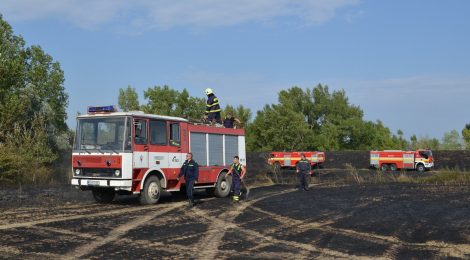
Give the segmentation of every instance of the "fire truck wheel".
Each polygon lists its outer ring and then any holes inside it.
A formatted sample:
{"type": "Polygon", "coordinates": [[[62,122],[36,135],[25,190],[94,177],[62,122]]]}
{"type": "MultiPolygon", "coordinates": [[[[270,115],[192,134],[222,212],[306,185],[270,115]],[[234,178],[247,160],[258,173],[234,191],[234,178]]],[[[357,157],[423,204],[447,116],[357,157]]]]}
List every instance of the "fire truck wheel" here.
{"type": "Polygon", "coordinates": [[[226,197],[230,194],[231,188],[232,180],[231,176],[228,176],[226,172],[224,172],[220,174],[217,180],[217,181],[214,193],[216,197],[221,197],[219,198],[226,197]]]}
{"type": "Polygon", "coordinates": [[[139,198],[141,203],[146,205],[151,204],[156,204],[160,198],[161,192],[161,188],[160,179],[156,176],[151,176],[146,179],[142,192],[141,190],[140,198],[139,198]]]}
{"type": "Polygon", "coordinates": [[[386,164],[382,164],[380,169],[382,170],[380,171],[387,171],[389,168],[390,167],[386,164]]]}
{"type": "Polygon", "coordinates": [[[113,189],[99,188],[93,188],[92,191],[93,196],[96,202],[101,203],[107,203],[112,202],[115,196],[115,192],[113,189]]]}
{"type": "Polygon", "coordinates": [[[426,169],[424,165],[423,164],[419,164],[416,166],[416,170],[420,173],[424,173],[426,169]]]}
{"type": "Polygon", "coordinates": [[[390,166],[390,170],[393,171],[397,171],[397,166],[395,164],[391,164],[390,166]]]}

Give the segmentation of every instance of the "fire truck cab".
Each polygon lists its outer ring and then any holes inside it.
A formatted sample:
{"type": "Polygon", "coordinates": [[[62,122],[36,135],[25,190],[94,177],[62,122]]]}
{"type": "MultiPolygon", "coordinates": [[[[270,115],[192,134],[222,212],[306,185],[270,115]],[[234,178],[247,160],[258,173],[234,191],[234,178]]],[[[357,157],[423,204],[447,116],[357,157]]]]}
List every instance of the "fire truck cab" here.
{"type": "Polygon", "coordinates": [[[272,165],[276,167],[276,169],[284,168],[295,167],[301,159],[301,153],[303,153],[310,162],[313,168],[317,167],[322,168],[325,161],[325,153],[316,151],[308,151],[306,152],[271,152],[268,159],[268,164],[272,165]]]}
{"type": "Polygon", "coordinates": [[[153,204],[158,202],[162,191],[180,191],[185,184],[184,179],[176,180],[187,153],[193,153],[193,158],[199,165],[199,177],[194,189],[203,189],[219,197],[224,197],[229,195],[231,188],[231,177],[226,174],[234,156],[238,155],[242,164],[246,165],[245,138],[244,129],[231,129],[192,123],[183,118],[146,114],[140,111],[130,112],[119,112],[112,106],[104,107],[88,107],[88,114],[77,116],[77,126],[72,157],[72,176],[71,184],[83,190],[91,190],[96,202],[109,202],[113,200],[116,194],[139,194],[141,204],[153,204]]]}
{"type": "Polygon", "coordinates": [[[407,169],[416,170],[419,172],[423,172],[430,169],[434,167],[434,162],[432,152],[431,150],[401,151],[403,150],[386,150],[382,151],[370,151],[370,164],[371,168],[379,169],[383,171],[390,170],[394,171],[402,169],[407,170],[407,169]]]}

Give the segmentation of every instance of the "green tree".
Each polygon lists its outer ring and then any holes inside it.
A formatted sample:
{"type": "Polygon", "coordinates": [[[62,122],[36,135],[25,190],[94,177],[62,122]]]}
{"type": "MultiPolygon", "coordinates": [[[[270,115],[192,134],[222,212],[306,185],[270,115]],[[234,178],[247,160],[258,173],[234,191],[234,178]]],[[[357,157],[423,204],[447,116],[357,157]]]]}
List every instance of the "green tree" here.
{"type": "Polygon", "coordinates": [[[39,46],[27,46],[22,37],[15,35],[11,26],[0,16],[0,174],[0,180],[18,183],[23,183],[27,182],[38,183],[51,177],[51,164],[57,157],[60,148],[65,149],[71,148],[63,140],[69,130],[65,122],[67,117],[66,110],[68,103],[68,96],[65,91],[64,84],[64,74],[59,64],[39,46]]]}
{"type": "Polygon", "coordinates": [[[125,89],[120,88],[119,91],[118,104],[121,109],[126,112],[129,111],[136,111],[140,109],[139,101],[138,100],[138,95],[135,89],[134,87],[133,89],[130,85],[125,89]]]}
{"type": "Polygon", "coordinates": [[[410,145],[406,139],[404,137],[404,132],[400,129],[398,129],[397,132],[397,134],[392,136],[393,143],[394,143],[396,147],[393,148],[404,150],[408,149],[410,145]]]}
{"type": "Polygon", "coordinates": [[[45,129],[48,141],[51,146],[56,146],[56,137],[68,130],[65,121],[67,117],[66,110],[68,103],[68,96],[65,92],[64,85],[64,75],[59,63],[53,60],[51,56],[44,52],[40,46],[34,46],[26,47],[22,37],[14,35],[12,28],[0,15],[0,135],[0,142],[4,141],[7,133],[11,132],[15,124],[21,124],[35,131],[32,124],[33,120],[41,114],[44,121],[42,125],[45,129]]]}
{"type": "MultiPolygon", "coordinates": [[[[330,92],[328,86],[319,84],[312,89],[303,89],[295,86],[289,89],[280,91],[278,100],[279,104],[272,106],[268,109],[258,112],[256,117],[250,129],[262,128],[258,125],[263,125],[263,127],[284,129],[281,123],[273,120],[270,125],[263,122],[269,118],[265,114],[269,113],[271,118],[275,118],[274,113],[296,114],[301,118],[304,124],[299,125],[299,130],[303,130],[303,125],[306,125],[309,131],[306,138],[302,141],[307,143],[302,145],[308,149],[329,150],[351,149],[374,149],[394,148],[400,145],[395,142],[389,129],[384,126],[380,121],[375,122],[363,120],[363,111],[357,106],[350,104],[346,94],[344,90],[338,90],[330,92]],[[258,120],[258,117],[263,118],[263,120],[258,120]]],[[[272,142],[271,140],[259,138],[261,131],[248,135],[248,139],[258,139],[248,141],[248,148],[254,150],[259,150],[270,146],[259,142],[267,141],[272,142]]],[[[283,150],[289,149],[290,145],[285,141],[285,146],[280,148],[283,150]]],[[[282,138],[290,133],[279,133],[282,138]]],[[[285,115],[277,115],[276,119],[285,115]]],[[[294,125],[294,121],[286,123],[294,125]]]]}
{"type": "Polygon", "coordinates": [[[144,91],[144,98],[148,99],[148,103],[143,106],[143,110],[147,113],[151,113],[155,114],[171,116],[176,106],[176,100],[179,92],[175,90],[166,85],[162,86],[164,87],[155,86],[144,91]]]}
{"type": "Polygon", "coordinates": [[[442,139],[441,149],[446,150],[459,150],[463,148],[462,145],[461,139],[458,131],[456,130],[452,130],[449,132],[444,133],[444,135],[442,139]]]}
{"type": "Polygon", "coordinates": [[[57,159],[57,152],[52,149],[48,141],[48,135],[45,124],[46,120],[41,116],[37,116],[28,126],[23,122],[16,123],[4,137],[4,141],[0,143],[0,182],[7,182],[19,184],[30,183],[49,183],[52,179],[51,169],[49,167],[53,161],[57,159]]]}
{"type": "Polygon", "coordinates": [[[206,99],[190,96],[187,90],[183,89],[181,92],[165,85],[163,87],[155,86],[144,91],[144,97],[148,100],[147,104],[142,106],[143,111],[147,113],[172,116],[182,117],[194,119],[199,119],[203,117],[206,105],[206,99]]]}
{"type": "Polygon", "coordinates": [[[428,136],[417,138],[416,135],[412,135],[410,139],[410,141],[409,148],[413,150],[422,149],[426,149],[437,150],[441,149],[441,145],[440,141],[436,138],[432,138],[428,136]]]}
{"type": "Polygon", "coordinates": [[[183,89],[182,91],[178,93],[176,100],[176,104],[175,109],[172,114],[174,116],[189,118],[194,119],[198,119],[202,118],[205,112],[206,103],[205,99],[196,97],[190,96],[187,90],[183,89]]]}
{"type": "Polygon", "coordinates": [[[256,151],[289,150],[302,150],[307,149],[312,137],[311,132],[302,115],[281,105],[266,105],[263,110],[259,111],[253,123],[248,127],[247,134],[247,143],[249,150],[256,151]]]}
{"type": "Polygon", "coordinates": [[[470,124],[466,124],[464,129],[462,131],[462,137],[465,143],[465,146],[467,150],[470,150],[470,124]]]}

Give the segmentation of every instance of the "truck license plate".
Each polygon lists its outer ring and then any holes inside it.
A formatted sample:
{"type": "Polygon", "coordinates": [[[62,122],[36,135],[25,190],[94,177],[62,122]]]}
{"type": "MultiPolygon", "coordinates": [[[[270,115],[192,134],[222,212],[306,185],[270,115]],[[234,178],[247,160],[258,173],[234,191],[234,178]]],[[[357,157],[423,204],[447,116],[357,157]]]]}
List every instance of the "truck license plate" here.
{"type": "Polygon", "coordinates": [[[101,183],[97,180],[88,180],[87,184],[91,186],[99,186],[99,183],[101,183]]]}

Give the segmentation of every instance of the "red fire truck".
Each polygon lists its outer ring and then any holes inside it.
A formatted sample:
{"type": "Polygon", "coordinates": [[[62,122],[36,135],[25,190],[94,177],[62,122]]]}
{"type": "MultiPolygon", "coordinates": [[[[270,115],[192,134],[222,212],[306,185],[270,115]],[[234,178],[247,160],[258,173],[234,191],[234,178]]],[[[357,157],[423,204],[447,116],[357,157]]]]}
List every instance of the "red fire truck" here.
{"type": "Polygon", "coordinates": [[[434,162],[432,152],[431,150],[401,151],[403,150],[386,150],[382,151],[370,151],[370,164],[371,168],[381,169],[383,171],[390,170],[395,171],[401,169],[414,169],[419,172],[423,172],[430,169],[434,166],[434,162]]]}
{"type": "Polygon", "coordinates": [[[285,167],[295,167],[298,162],[300,161],[301,157],[301,153],[303,153],[306,157],[311,163],[312,167],[322,168],[325,161],[325,152],[311,151],[309,152],[275,152],[270,153],[268,160],[268,164],[273,165],[278,169],[285,167]]]}
{"type": "Polygon", "coordinates": [[[146,114],[142,112],[119,112],[112,106],[104,107],[88,107],[88,114],[77,116],[77,127],[72,156],[73,177],[71,183],[83,190],[91,190],[96,202],[109,202],[113,200],[116,194],[139,194],[141,203],[146,204],[157,203],[163,190],[168,191],[180,191],[184,185],[184,177],[177,181],[177,176],[187,153],[191,152],[195,161],[199,164],[200,173],[195,189],[203,189],[221,198],[229,195],[231,187],[231,178],[226,174],[234,156],[238,155],[242,164],[246,165],[245,140],[245,134],[243,129],[231,129],[192,123],[183,118],[146,114]]]}

